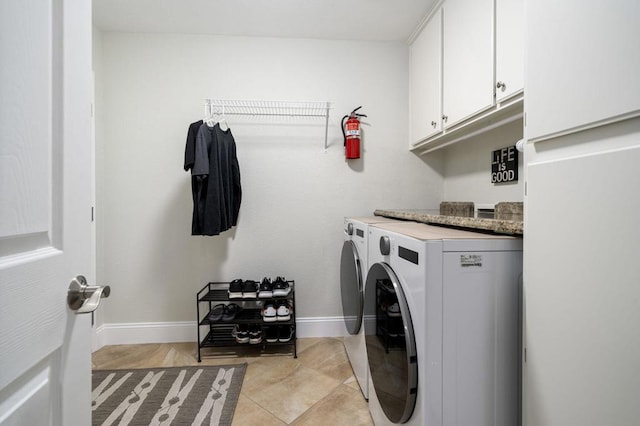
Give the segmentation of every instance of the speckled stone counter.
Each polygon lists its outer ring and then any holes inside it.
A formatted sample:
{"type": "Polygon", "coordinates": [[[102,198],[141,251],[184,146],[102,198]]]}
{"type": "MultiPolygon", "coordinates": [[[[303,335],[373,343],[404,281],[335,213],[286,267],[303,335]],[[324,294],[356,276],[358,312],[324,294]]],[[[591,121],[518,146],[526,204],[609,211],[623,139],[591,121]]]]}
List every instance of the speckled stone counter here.
{"type": "Polygon", "coordinates": [[[376,209],[373,215],[424,223],[440,225],[453,226],[462,228],[479,230],[511,235],[523,235],[523,216],[521,207],[513,205],[522,203],[499,203],[505,205],[498,216],[498,210],[496,207],[496,218],[482,218],[447,215],[441,215],[439,211],[432,210],[376,209]]]}

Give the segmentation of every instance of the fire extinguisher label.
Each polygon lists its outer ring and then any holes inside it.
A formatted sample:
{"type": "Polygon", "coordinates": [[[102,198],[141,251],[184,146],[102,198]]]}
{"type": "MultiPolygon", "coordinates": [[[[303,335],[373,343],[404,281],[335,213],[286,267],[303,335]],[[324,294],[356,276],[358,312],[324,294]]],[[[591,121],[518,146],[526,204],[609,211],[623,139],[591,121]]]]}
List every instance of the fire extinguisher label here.
{"type": "Polygon", "coordinates": [[[356,130],[346,130],[345,133],[347,137],[351,136],[351,137],[355,136],[359,136],[360,134],[359,129],[354,129],[356,130]]]}

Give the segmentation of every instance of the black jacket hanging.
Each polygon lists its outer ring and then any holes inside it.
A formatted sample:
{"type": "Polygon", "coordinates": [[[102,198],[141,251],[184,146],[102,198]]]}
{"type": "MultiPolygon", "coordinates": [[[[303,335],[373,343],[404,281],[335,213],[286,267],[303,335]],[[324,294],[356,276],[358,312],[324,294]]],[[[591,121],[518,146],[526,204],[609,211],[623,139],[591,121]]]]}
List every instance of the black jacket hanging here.
{"type": "MultiPolygon", "coordinates": [[[[185,149],[184,170],[187,171],[192,170],[195,160],[195,151],[197,134],[204,121],[200,120],[190,124],[187,136],[185,149]]],[[[201,226],[201,222],[198,216],[198,210],[197,206],[198,202],[198,188],[197,177],[192,174],[191,179],[191,183],[193,204],[192,225],[192,235],[200,235],[201,231],[200,226],[201,226]]]]}
{"type": "MultiPolygon", "coordinates": [[[[218,124],[211,127],[204,123],[199,126],[195,140],[194,153],[194,160],[191,168],[194,208],[192,230],[192,235],[217,235],[237,224],[242,195],[239,166],[236,153],[236,144],[230,129],[222,130],[218,124]]],[[[190,148],[188,144],[185,150],[185,159],[190,148]]],[[[196,121],[190,127],[190,133],[196,121]]],[[[185,160],[185,169],[188,162],[185,160]]]]}

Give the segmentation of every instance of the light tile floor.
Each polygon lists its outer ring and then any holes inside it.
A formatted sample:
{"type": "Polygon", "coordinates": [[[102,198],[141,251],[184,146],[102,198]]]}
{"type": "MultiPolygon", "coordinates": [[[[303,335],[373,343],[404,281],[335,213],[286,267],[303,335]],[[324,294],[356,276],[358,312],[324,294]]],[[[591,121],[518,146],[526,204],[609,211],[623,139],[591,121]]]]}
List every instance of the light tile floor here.
{"type": "MultiPolygon", "coordinates": [[[[216,365],[248,362],[248,366],[232,425],[263,425],[319,425],[346,426],[373,425],[366,402],[361,393],[352,371],[341,339],[331,338],[298,338],[298,358],[282,353],[262,354],[252,347],[239,347],[236,353],[221,353],[218,349],[207,350],[211,356],[203,356],[201,365],[216,365]]],[[[104,347],[93,353],[93,369],[144,368],[197,365],[197,347],[195,343],[176,343],[170,344],[118,345],[104,347]]]]}

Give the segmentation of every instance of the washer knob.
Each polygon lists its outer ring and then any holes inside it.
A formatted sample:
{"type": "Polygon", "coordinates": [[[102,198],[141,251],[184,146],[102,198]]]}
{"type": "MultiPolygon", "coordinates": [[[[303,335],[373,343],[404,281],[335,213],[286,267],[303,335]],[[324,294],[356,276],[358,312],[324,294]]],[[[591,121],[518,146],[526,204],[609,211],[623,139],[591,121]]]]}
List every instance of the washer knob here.
{"type": "Polygon", "coordinates": [[[391,246],[389,237],[387,236],[382,236],[379,241],[380,251],[382,255],[389,255],[391,250],[391,246]]]}
{"type": "Polygon", "coordinates": [[[352,234],[353,236],[353,223],[348,223],[346,229],[347,234],[351,236],[352,234]]]}

